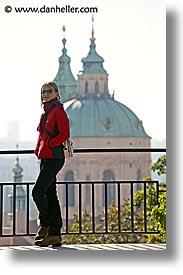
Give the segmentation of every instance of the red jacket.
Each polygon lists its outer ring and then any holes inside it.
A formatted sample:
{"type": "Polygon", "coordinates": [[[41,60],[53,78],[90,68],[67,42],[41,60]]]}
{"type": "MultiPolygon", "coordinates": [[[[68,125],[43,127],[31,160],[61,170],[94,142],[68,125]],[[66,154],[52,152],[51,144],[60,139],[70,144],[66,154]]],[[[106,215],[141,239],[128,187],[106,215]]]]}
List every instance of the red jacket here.
{"type": "MultiPolygon", "coordinates": [[[[39,158],[37,159],[46,158],[64,158],[63,147],[63,142],[67,140],[70,136],[70,130],[69,121],[66,113],[63,108],[61,108],[57,106],[49,112],[46,120],[45,127],[48,132],[52,134],[54,133],[55,129],[56,126],[57,128],[57,135],[54,137],[50,137],[50,135],[43,128],[43,131],[40,131],[40,127],[38,125],[39,135],[36,147],[34,151],[35,155],[39,158]]],[[[44,114],[43,113],[40,120],[40,122],[42,118],[44,114]]]]}

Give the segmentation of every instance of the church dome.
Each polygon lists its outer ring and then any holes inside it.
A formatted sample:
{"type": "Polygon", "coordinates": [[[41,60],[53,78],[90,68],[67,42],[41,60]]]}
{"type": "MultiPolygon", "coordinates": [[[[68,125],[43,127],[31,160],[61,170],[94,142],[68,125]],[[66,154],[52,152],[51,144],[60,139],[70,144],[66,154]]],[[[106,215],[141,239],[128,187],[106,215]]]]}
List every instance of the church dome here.
{"type": "Polygon", "coordinates": [[[106,98],[99,98],[95,98],[85,99],[76,99],[71,101],[67,103],[66,111],[68,115],[70,121],[71,135],[72,138],[81,137],[149,137],[146,133],[143,127],[142,123],[134,113],[126,106],[110,97],[106,98]]]}

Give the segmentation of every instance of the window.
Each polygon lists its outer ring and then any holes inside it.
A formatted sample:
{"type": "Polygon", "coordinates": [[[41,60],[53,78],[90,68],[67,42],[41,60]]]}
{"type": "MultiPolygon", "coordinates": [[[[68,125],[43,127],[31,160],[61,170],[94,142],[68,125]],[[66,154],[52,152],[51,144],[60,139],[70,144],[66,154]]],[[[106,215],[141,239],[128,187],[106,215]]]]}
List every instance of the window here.
{"type": "MultiPolygon", "coordinates": [[[[105,203],[105,196],[107,195],[107,203],[109,204],[113,201],[115,201],[116,193],[115,187],[115,183],[107,183],[107,193],[106,195],[105,192],[105,185],[102,185],[102,203],[104,207],[105,203]]],[[[103,180],[106,181],[114,181],[114,176],[112,172],[108,170],[106,170],[105,172],[104,170],[103,176],[103,180]]]]}
{"type": "Polygon", "coordinates": [[[88,82],[85,82],[85,94],[88,94],[88,82]]]}
{"type": "Polygon", "coordinates": [[[89,184],[86,184],[85,193],[86,191],[85,195],[86,193],[85,199],[86,197],[86,204],[90,204],[91,202],[91,188],[89,184]]]}
{"type": "Polygon", "coordinates": [[[137,174],[137,180],[141,180],[141,171],[142,170],[138,169],[137,174]]]}
{"type": "MultiPolygon", "coordinates": [[[[74,184],[70,183],[68,185],[68,206],[73,207],[75,206],[75,193],[74,184]]],[[[70,172],[67,172],[64,178],[64,181],[72,182],[73,181],[74,183],[74,176],[72,171],[68,171],[70,172]]],[[[64,194],[64,206],[66,206],[66,187],[65,185],[64,194]]]]}
{"type": "MultiPolygon", "coordinates": [[[[142,180],[141,171],[142,170],[138,169],[137,174],[137,180],[140,180],[138,181],[142,180]]],[[[137,190],[141,190],[142,188],[142,183],[137,183],[137,190]]]]}
{"type": "Polygon", "coordinates": [[[99,85],[98,80],[95,84],[95,92],[96,94],[99,93],[99,85]]]}

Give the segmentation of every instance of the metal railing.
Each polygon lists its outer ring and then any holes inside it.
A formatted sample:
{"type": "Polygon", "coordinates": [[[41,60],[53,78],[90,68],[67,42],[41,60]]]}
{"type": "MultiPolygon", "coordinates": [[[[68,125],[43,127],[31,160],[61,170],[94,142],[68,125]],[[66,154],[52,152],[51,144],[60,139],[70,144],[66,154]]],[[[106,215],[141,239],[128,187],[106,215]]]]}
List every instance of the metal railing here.
{"type": "MultiPolygon", "coordinates": [[[[58,185],[65,186],[65,217],[63,235],[76,234],[155,234],[159,233],[157,229],[148,225],[148,217],[147,200],[149,200],[148,193],[152,187],[154,191],[154,198],[155,204],[158,204],[159,193],[161,192],[159,185],[159,181],[155,180],[137,181],[131,180],[119,181],[112,181],[66,182],[58,182],[58,185]],[[78,227],[76,231],[70,229],[71,225],[69,215],[69,185],[72,184],[78,187],[78,222],[77,220],[78,227]],[[85,231],[83,228],[83,210],[82,206],[83,194],[82,190],[84,185],[89,185],[91,192],[91,210],[90,208],[91,219],[90,224],[91,226],[89,231],[85,231]],[[135,207],[134,195],[137,185],[140,185],[143,198],[143,202],[141,208],[143,214],[142,223],[140,230],[137,225],[137,216],[139,212],[135,207]],[[128,221],[125,221],[128,226],[124,225],[123,216],[121,211],[123,201],[121,197],[121,189],[123,185],[129,185],[129,198],[126,200],[129,213],[128,221]],[[115,228],[111,229],[110,207],[111,201],[109,201],[109,185],[115,185],[116,195],[114,205],[115,205],[116,217],[115,228]],[[96,209],[95,205],[96,199],[96,191],[99,185],[103,187],[103,198],[104,202],[103,211],[103,217],[101,221],[96,215],[96,209]],[[100,230],[98,229],[98,225],[100,225],[100,230]]],[[[31,187],[35,182],[10,183],[0,182],[0,237],[25,236],[33,236],[37,232],[30,232],[30,219],[29,215],[30,209],[30,205],[31,187]],[[12,186],[12,224],[11,233],[6,234],[3,228],[3,191],[5,186],[12,186]],[[25,232],[17,232],[17,213],[16,198],[17,186],[21,185],[24,186],[26,191],[25,222],[25,232]]],[[[73,153],[79,153],[116,152],[120,153],[123,152],[166,152],[166,149],[162,148],[126,148],[116,149],[109,148],[105,149],[75,149],[73,153]]],[[[9,154],[32,154],[34,150],[1,150],[0,155],[9,154]]]]}

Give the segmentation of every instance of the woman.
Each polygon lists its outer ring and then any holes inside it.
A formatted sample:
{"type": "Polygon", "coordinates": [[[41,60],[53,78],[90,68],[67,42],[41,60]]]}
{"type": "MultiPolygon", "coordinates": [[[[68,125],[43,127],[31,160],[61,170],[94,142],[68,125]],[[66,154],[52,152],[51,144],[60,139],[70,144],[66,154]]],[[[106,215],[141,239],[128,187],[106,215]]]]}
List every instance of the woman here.
{"type": "Polygon", "coordinates": [[[61,239],[61,233],[62,221],[60,208],[56,190],[56,176],[63,166],[65,161],[62,143],[70,137],[69,125],[69,121],[63,106],[59,100],[59,90],[55,82],[46,82],[41,89],[41,102],[45,111],[41,116],[40,123],[37,130],[39,131],[39,136],[35,150],[35,155],[41,160],[40,165],[40,173],[32,191],[33,199],[39,211],[40,227],[35,238],[35,245],[44,246],[52,245],[55,246],[59,246],[62,244],[61,239]]]}

